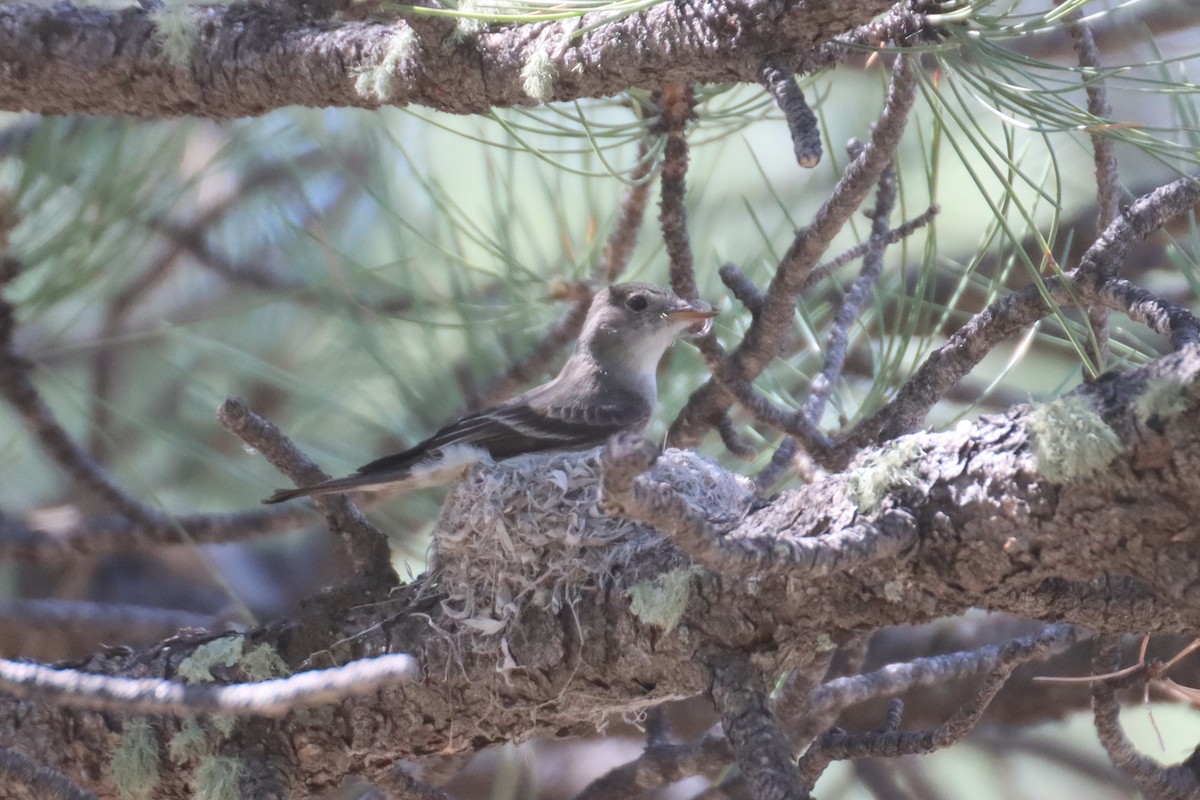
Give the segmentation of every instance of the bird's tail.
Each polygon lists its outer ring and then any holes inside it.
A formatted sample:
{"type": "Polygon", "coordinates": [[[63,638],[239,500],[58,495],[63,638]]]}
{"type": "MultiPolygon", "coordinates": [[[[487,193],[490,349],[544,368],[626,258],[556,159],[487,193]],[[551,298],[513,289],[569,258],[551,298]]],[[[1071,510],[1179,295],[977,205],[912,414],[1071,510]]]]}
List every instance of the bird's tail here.
{"type": "Polygon", "coordinates": [[[389,476],[382,480],[377,476],[353,475],[347,477],[329,480],[309,486],[290,489],[280,489],[261,502],[265,504],[278,504],[295,498],[356,491],[369,491],[381,489],[387,484],[395,482],[396,476],[389,476]]]}
{"type": "Polygon", "coordinates": [[[470,466],[489,457],[487,451],[476,446],[457,444],[422,452],[407,451],[396,456],[383,458],[365,466],[357,473],[346,477],[328,480],[306,487],[279,490],[262,502],[266,504],[274,504],[300,497],[355,491],[374,491],[394,488],[404,491],[441,485],[461,478],[470,466]]]}

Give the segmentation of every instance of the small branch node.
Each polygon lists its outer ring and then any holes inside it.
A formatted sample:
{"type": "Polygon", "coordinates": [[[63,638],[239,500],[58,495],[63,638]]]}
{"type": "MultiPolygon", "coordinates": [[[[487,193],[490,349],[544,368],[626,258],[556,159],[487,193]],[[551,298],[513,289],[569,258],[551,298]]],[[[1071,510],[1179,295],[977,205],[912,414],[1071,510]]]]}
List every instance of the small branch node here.
{"type": "Polygon", "coordinates": [[[793,74],[771,62],[765,62],[760,70],[760,79],[785,116],[792,139],[794,152],[799,166],[811,169],[818,165],[822,155],[819,122],[809,106],[793,74]]]}

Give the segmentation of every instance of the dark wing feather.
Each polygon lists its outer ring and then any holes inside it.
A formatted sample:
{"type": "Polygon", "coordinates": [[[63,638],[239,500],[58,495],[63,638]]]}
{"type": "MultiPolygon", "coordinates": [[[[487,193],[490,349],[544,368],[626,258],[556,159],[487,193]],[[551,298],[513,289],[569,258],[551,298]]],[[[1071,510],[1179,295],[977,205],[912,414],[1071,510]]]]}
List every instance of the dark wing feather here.
{"type": "Polygon", "coordinates": [[[638,394],[609,386],[601,393],[592,384],[573,402],[562,403],[561,387],[552,382],[487,411],[465,417],[443,428],[426,440],[405,451],[370,462],[348,477],[334,479],[312,486],[278,491],[263,502],[276,503],[297,497],[373,488],[413,477],[419,468],[437,472],[439,451],[456,446],[473,447],[487,452],[493,459],[500,460],[523,454],[555,450],[580,450],[603,442],[614,433],[641,428],[649,420],[653,401],[638,394]],[[595,402],[598,394],[603,394],[603,402],[595,402]]]}
{"type": "Polygon", "coordinates": [[[643,426],[649,418],[650,406],[645,400],[605,405],[546,406],[542,408],[523,400],[507,403],[484,412],[465,417],[443,428],[426,440],[403,452],[378,459],[361,467],[356,474],[367,475],[404,470],[421,462],[433,451],[453,445],[468,445],[486,450],[494,460],[501,460],[519,455],[554,450],[580,450],[600,444],[614,433],[643,426]]]}

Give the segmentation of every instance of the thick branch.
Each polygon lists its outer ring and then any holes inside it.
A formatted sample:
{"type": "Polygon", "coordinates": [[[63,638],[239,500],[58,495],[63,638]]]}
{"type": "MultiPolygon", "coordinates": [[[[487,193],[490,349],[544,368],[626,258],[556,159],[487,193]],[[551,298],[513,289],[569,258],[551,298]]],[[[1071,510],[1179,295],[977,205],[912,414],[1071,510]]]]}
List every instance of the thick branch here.
{"type": "Polygon", "coordinates": [[[376,21],[339,22],[305,17],[285,4],[241,4],[187,9],[197,34],[182,69],[164,55],[160,34],[150,14],[138,6],[116,10],[60,5],[0,5],[0,109],[59,114],[89,113],[226,118],[261,114],[289,105],[324,107],[418,104],[455,113],[483,113],[492,108],[535,104],[526,90],[526,66],[535,61],[552,80],[542,100],[565,100],[612,95],[631,87],[653,88],[664,83],[728,83],[757,81],[760,64],[769,56],[793,72],[829,65],[842,51],[834,49],[808,56],[817,45],[866,22],[892,4],[885,0],[839,3],[832,0],[753,0],[741,4],[711,0],[702,3],[666,2],[571,38],[571,32],[602,22],[598,13],[576,20],[503,28],[470,36],[455,45],[446,40],[446,27],[430,26],[428,17],[386,24],[376,21]],[[369,92],[355,90],[361,74],[369,69],[387,72],[369,92]]]}

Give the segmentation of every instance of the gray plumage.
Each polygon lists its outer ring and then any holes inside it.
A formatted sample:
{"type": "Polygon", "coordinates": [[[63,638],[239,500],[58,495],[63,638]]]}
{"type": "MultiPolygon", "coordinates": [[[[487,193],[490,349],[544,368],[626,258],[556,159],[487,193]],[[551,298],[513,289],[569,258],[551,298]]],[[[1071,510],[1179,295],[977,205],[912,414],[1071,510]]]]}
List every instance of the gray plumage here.
{"type": "Polygon", "coordinates": [[[574,352],[554,379],[487,410],[461,418],[410,449],[369,462],[352,475],[301,488],[276,491],[265,503],[277,503],[298,497],[347,491],[377,489],[403,481],[425,486],[437,480],[426,480],[445,468],[460,467],[487,456],[497,460],[543,451],[587,449],[605,441],[614,433],[629,430],[640,431],[647,424],[656,402],[656,368],[663,354],[676,338],[718,313],[703,301],[686,301],[667,290],[643,282],[613,285],[595,294],[574,352]]]}

